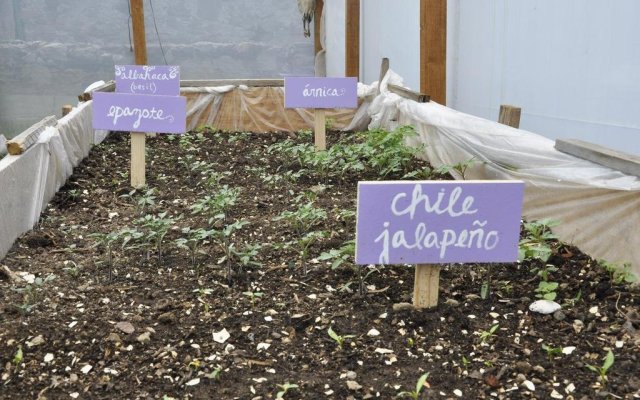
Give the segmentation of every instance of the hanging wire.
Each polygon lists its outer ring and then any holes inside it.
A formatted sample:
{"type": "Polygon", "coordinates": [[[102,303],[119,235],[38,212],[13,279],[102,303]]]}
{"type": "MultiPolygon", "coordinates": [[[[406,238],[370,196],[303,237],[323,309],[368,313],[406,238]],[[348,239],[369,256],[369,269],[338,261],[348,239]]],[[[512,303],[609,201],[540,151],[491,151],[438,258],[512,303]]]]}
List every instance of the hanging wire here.
{"type": "Polygon", "coordinates": [[[163,48],[163,45],[159,35],[158,29],[157,27],[155,14],[153,6],[153,1],[149,0],[155,30],[163,57],[165,65],[169,65],[166,59],[165,52],[163,48]]]}

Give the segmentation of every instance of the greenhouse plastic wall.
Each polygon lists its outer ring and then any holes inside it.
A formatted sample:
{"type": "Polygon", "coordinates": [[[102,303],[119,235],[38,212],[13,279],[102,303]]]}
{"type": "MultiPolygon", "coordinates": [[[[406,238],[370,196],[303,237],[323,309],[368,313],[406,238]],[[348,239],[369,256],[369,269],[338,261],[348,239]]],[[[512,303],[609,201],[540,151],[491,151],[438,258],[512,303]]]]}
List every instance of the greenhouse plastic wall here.
{"type": "MultiPolygon", "coordinates": [[[[113,65],[134,63],[130,40],[129,0],[74,0],[64,1],[40,0],[1,0],[0,5],[0,133],[15,135],[46,115],[59,114],[63,104],[76,104],[78,95],[93,81],[113,79],[113,65]]],[[[284,75],[314,75],[313,39],[303,37],[302,22],[295,0],[192,0],[188,1],[144,0],[145,22],[149,64],[164,64],[181,65],[181,79],[258,78],[280,78],[284,75]]]]}
{"type": "MultiPolygon", "coordinates": [[[[552,1],[546,0],[519,0],[473,1],[449,0],[447,28],[447,106],[466,113],[492,120],[497,120],[500,104],[511,104],[522,108],[521,127],[549,138],[577,138],[635,154],[640,154],[640,114],[637,110],[640,99],[640,5],[637,0],[621,0],[602,2],[583,0],[552,1]]],[[[381,57],[390,57],[391,67],[404,77],[406,85],[417,90],[419,81],[419,43],[416,35],[419,30],[419,1],[408,1],[377,0],[361,2],[362,47],[361,52],[361,82],[371,82],[378,79],[381,57]]],[[[331,32],[327,24],[327,70],[329,74],[344,72],[344,31],[331,32]]],[[[344,4],[344,0],[327,0],[327,18],[333,25],[344,24],[344,10],[332,3],[344,4]]]]}

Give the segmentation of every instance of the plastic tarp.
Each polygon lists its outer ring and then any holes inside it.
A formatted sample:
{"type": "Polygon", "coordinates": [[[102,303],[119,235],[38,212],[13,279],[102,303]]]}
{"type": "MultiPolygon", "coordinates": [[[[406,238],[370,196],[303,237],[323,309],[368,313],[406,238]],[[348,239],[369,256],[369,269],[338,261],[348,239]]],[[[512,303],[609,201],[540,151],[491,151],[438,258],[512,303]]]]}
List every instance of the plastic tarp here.
{"type": "MultiPolygon", "coordinates": [[[[187,98],[187,129],[192,130],[201,126],[208,125],[218,130],[237,131],[267,132],[282,131],[292,132],[313,127],[313,109],[284,109],[284,87],[261,87],[233,86],[229,85],[217,87],[181,88],[181,94],[187,98]]],[[[326,117],[332,129],[345,130],[365,130],[369,120],[367,109],[377,90],[374,86],[359,84],[358,89],[359,105],[358,109],[345,109],[327,110],[326,117]]]]}
{"type": "Polygon", "coordinates": [[[402,85],[402,79],[390,70],[383,80],[380,95],[374,100],[369,109],[372,119],[370,127],[392,129],[400,125],[412,125],[419,135],[409,142],[416,146],[425,145],[423,155],[433,166],[452,165],[473,159],[474,163],[465,174],[465,179],[512,179],[525,181],[524,216],[530,220],[549,218],[562,222],[554,230],[561,240],[575,245],[594,258],[620,264],[631,263],[635,274],[640,277],[640,182],[639,178],[557,151],[554,147],[554,141],[536,134],[459,112],[434,102],[420,103],[404,99],[386,89],[387,82],[402,85]]]}
{"type": "Polygon", "coordinates": [[[29,230],[36,224],[47,204],[71,174],[74,166],[87,156],[98,135],[98,142],[104,138],[104,134],[93,130],[92,125],[92,112],[91,103],[83,103],[59,120],[56,126],[47,128],[40,136],[38,142],[21,155],[7,156],[0,160],[0,260],[4,257],[17,237],[29,230]]]}

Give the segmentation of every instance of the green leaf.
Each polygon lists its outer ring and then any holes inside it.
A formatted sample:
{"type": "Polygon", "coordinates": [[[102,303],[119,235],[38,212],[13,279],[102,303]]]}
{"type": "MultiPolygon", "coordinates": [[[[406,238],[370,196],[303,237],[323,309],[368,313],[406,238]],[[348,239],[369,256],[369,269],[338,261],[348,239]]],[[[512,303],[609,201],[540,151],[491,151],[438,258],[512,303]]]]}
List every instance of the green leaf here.
{"type": "Polygon", "coordinates": [[[605,359],[602,368],[605,374],[614,363],[615,359],[614,354],[613,354],[610,349],[605,357],[605,359]]]}
{"type": "Polygon", "coordinates": [[[20,346],[16,352],[14,356],[13,363],[17,366],[22,362],[23,358],[23,352],[21,346],[20,346]]]}
{"type": "Polygon", "coordinates": [[[333,327],[329,327],[327,332],[330,337],[337,342],[340,342],[342,338],[331,328],[333,327]]]}
{"type": "Polygon", "coordinates": [[[416,386],[416,393],[420,393],[421,390],[424,386],[430,373],[428,372],[419,377],[416,386]]]}

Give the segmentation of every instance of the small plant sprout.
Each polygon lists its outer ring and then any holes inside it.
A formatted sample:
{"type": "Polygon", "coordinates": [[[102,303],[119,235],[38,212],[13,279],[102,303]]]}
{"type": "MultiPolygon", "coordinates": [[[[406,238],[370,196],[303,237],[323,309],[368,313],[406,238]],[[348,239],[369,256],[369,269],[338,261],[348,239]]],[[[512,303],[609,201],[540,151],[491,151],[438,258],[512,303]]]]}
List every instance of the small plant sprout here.
{"type": "Polygon", "coordinates": [[[552,360],[554,357],[562,355],[562,347],[554,347],[547,345],[543,343],[541,347],[546,353],[549,360],[552,360]]]}
{"type": "Polygon", "coordinates": [[[25,313],[29,313],[36,306],[40,299],[40,291],[44,290],[44,286],[49,282],[55,279],[57,275],[50,274],[43,279],[42,277],[37,277],[32,281],[34,282],[26,284],[23,288],[18,288],[12,289],[15,291],[23,295],[23,303],[19,308],[25,313]]]}
{"type": "Polygon", "coordinates": [[[14,355],[13,362],[14,365],[19,366],[19,365],[23,360],[23,353],[22,348],[23,347],[19,346],[18,349],[14,355]]]}
{"type": "Polygon", "coordinates": [[[280,388],[280,389],[276,394],[276,399],[283,399],[286,397],[284,397],[290,390],[294,389],[298,389],[300,387],[296,384],[286,383],[282,384],[277,384],[278,388],[280,388]]]}
{"type": "Polygon", "coordinates": [[[257,299],[262,297],[264,293],[260,292],[246,291],[242,293],[242,294],[246,296],[250,299],[252,308],[256,307],[255,306],[255,303],[257,299]]]}
{"type": "Polygon", "coordinates": [[[340,349],[342,349],[344,344],[347,339],[350,339],[356,337],[353,335],[340,335],[333,330],[332,327],[329,327],[327,332],[330,338],[334,340],[340,349]]]}
{"type": "Polygon", "coordinates": [[[604,260],[599,260],[598,263],[609,275],[612,282],[616,284],[620,284],[633,283],[637,281],[637,277],[635,276],[631,270],[631,264],[623,264],[622,266],[612,263],[610,263],[604,260]]]}
{"type": "Polygon", "coordinates": [[[415,390],[411,391],[405,391],[398,393],[398,397],[409,397],[414,400],[418,400],[420,397],[420,393],[424,387],[431,388],[427,380],[429,376],[428,372],[420,376],[416,384],[415,390]]]}
{"type": "Polygon", "coordinates": [[[491,338],[495,336],[495,333],[499,327],[499,324],[494,324],[496,325],[491,326],[489,330],[487,331],[481,331],[479,335],[480,337],[480,342],[484,344],[484,343],[488,342],[491,338]]]}
{"type": "Polygon", "coordinates": [[[586,367],[590,370],[598,374],[600,382],[604,385],[607,383],[608,379],[607,375],[609,370],[613,366],[615,359],[614,355],[611,350],[608,350],[603,362],[603,366],[599,367],[590,364],[586,364],[586,367]]]}

